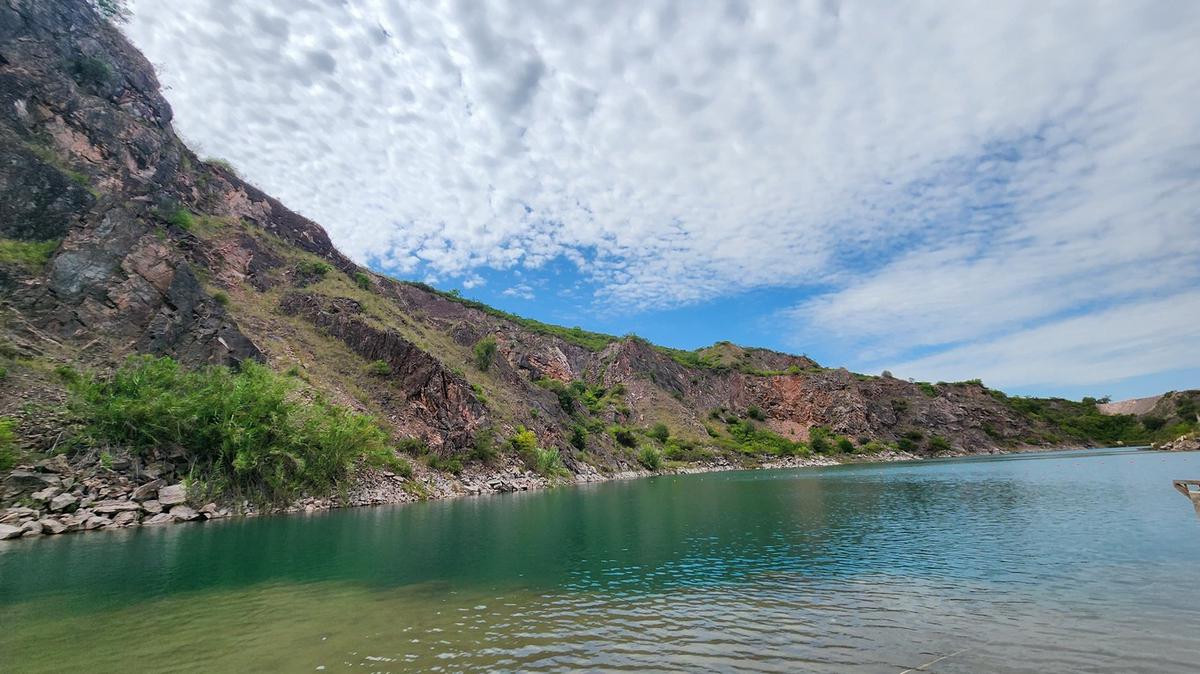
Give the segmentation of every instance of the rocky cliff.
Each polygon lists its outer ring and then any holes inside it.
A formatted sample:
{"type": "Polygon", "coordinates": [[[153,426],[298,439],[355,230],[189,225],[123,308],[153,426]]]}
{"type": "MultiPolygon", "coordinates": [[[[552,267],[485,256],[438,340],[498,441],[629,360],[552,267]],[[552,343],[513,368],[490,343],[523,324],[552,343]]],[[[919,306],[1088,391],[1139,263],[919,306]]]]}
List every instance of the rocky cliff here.
{"type": "MultiPolygon", "coordinates": [[[[311,386],[337,403],[378,416],[397,440],[415,439],[439,459],[467,462],[462,490],[489,484],[487,471],[466,461],[474,441],[483,431],[505,439],[522,426],[533,431],[542,446],[558,448],[569,472],[580,478],[640,469],[634,448],[664,439],[647,431],[660,423],[675,441],[671,460],[755,461],[753,437],[838,445],[826,451],[983,452],[1032,444],[1083,444],[1087,432],[1064,435],[1058,425],[976,382],[925,384],[822,367],[808,358],[722,343],[693,353],[663,349],[636,338],[619,338],[543,325],[359,267],[336,250],[324,230],[246,182],[227,166],[202,161],[177,137],[151,65],[84,0],[3,0],[0,7],[0,291],[6,376],[0,387],[0,414],[16,419],[18,440],[31,456],[54,449],[62,436],[54,409],[63,397],[58,365],[104,370],[133,353],[167,354],[188,365],[235,364],[249,358],[300,373],[311,386]]],[[[436,482],[436,490],[461,489],[436,482]]]]}

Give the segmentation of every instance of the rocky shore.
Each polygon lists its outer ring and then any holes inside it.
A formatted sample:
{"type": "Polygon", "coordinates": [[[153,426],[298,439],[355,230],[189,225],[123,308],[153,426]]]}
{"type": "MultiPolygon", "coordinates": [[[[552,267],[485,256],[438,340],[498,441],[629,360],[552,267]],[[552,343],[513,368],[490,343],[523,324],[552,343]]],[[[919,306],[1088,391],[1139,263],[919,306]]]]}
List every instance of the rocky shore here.
{"type": "Polygon", "coordinates": [[[189,488],[184,478],[190,468],[184,455],[162,455],[143,460],[135,457],[88,454],[69,460],[61,455],[16,467],[0,482],[0,503],[8,506],[0,511],[0,540],[151,525],[169,524],[272,513],[311,512],[330,509],[537,490],[558,484],[582,484],[644,477],[656,474],[692,474],[758,468],[769,469],[828,466],[846,463],[912,461],[927,458],[906,452],[892,451],[869,455],[773,457],[759,462],[738,463],[724,457],[668,468],[656,472],[640,469],[605,474],[586,464],[572,477],[553,481],[528,470],[519,460],[508,456],[498,465],[469,464],[459,476],[440,472],[418,465],[410,478],[385,470],[363,468],[349,491],[341,497],[304,497],[287,506],[264,509],[248,501],[209,500],[189,488]]]}

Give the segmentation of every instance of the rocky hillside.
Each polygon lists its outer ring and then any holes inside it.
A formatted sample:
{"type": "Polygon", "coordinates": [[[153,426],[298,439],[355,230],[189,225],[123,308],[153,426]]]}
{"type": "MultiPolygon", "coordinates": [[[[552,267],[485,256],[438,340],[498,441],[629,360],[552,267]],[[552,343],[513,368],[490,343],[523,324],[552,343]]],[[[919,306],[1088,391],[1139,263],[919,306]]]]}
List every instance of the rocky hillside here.
{"type": "Polygon", "coordinates": [[[927,384],[826,368],[807,358],[724,343],[694,352],[665,349],[634,337],[621,338],[548,325],[510,315],[425,286],[377,275],[339,254],[323,229],[248,183],[226,165],[199,159],[171,129],[172,112],[146,59],[84,0],[3,0],[0,4],[0,279],[5,377],[0,387],[0,415],[11,417],[22,456],[30,460],[64,446],[64,368],[104,372],[118,366],[129,354],[165,354],[190,367],[255,360],[296,376],[322,398],[378,418],[392,438],[425,466],[457,472],[470,463],[481,437],[492,439],[510,469],[521,429],[531,430],[540,447],[556,449],[571,476],[594,475],[661,466],[642,452],[647,448],[669,461],[753,461],[762,456],[793,452],[981,452],[1025,445],[1075,445],[1102,440],[1106,430],[1064,425],[1063,418],[1099,414],[1058,400],[1032,410],[977,382],[927,384]]]}

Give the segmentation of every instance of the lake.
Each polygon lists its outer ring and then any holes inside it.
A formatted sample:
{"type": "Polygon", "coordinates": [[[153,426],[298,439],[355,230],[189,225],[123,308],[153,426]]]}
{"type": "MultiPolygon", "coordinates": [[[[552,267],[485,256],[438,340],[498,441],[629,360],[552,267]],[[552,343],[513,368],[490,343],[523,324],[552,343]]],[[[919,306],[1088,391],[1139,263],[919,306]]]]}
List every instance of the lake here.
{"type": "Polygon", "coordinates": [[[1200,668],[1200,519],[1170,480],[1200,477],[1200,456],[1117,449],[823,468],[669,476],[484,498],[73,535],[0,543],[0,672],[251,671],[326,672],[627,670],[820,671],[902,672],[919,667],[938,672],[1186,672],[1200,668]]]}

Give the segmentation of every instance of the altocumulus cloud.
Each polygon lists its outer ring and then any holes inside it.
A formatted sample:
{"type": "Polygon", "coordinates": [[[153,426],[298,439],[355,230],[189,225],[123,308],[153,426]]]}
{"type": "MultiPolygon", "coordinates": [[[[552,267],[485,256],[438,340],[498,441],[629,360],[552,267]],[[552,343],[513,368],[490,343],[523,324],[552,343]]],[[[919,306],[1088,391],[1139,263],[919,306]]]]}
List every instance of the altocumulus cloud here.
{"type": "Polygon", "coordinates": [[[846,345],[851,362],[926,377],[975,376],[981,358],[994,359],[993,384],[1033,383],[1061,369],[1060,381],[1089,383],[1114,379],[1103,354],[1125,357],[1121,344],[1142,343],[1137,373],[1200,365],[1197,331],[1130,333],[1135,322],[1178,328],[1181,311],[1196,316],[1200,250],[1200,3],[1192,2],[752,2],[477,2],[406,3],[365,0],[228,3],[221,0],[138,1],[127,32],[160,68],[181,132],[205,152],[230,159],[249,177],[325,226],[347,254],[392,272],[458,278],[469,288],[483,269],[534,269],[562,257],[598,288],[597,303],[643,310],[677,306],[764,287],[795,288],[799,299],[778,317],[799,346],[830,335],[846,345]],[[1085,354],[1064,347],[1082,333],[1090,336],[1085,354]]]}

